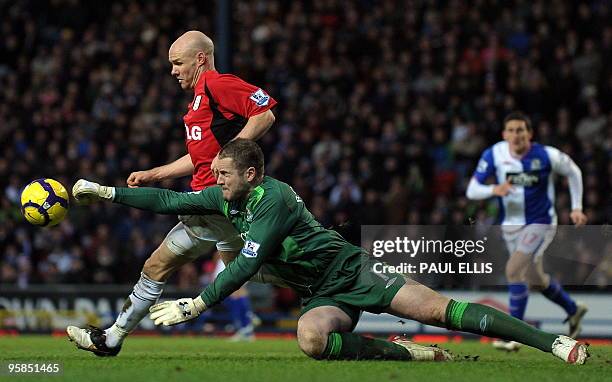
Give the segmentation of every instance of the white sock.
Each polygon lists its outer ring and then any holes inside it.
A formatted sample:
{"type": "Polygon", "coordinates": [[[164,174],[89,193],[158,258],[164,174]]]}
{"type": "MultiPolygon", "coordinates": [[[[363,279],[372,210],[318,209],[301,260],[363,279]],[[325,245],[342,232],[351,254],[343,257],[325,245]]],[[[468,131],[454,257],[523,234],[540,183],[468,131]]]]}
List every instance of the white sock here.
{"type": "Polygon", "coordinates": [[[118,327],[116,323],[109,328],[105,329],[106,339],[105,343],[109,347],[115,347],[121,344],[123,341],[123,339],[130,333],[118,327]]]}
{"type": "Polygon", "coordinates": [[[114,324],[109,328],[105,330],[106,338],[106,345],[110,347],[120,346],[124,339],[138,324],[146,315],[149,311],[149,308],[156,303],[163,291],[164,282],[158,282],[151,279],[141,272],[141,277],[134,287],[133,291],[127,298],[123,307],[114,324]]]}

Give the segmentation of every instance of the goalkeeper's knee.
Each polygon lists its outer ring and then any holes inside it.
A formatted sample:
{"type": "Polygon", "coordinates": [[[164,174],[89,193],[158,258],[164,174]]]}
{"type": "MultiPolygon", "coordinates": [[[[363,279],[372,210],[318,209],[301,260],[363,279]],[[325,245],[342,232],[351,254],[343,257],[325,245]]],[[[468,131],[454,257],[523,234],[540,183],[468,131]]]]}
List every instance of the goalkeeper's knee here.
{"type": "Polygon", "coordinates": [[[315,328],[309,327],[311,328],[305,327],[307,328],[298,328],[297,336],[299,348],[307,355],[315,359],[321,359],[326,346],[327,340],[327,334],[324,334],[315,328]]]}

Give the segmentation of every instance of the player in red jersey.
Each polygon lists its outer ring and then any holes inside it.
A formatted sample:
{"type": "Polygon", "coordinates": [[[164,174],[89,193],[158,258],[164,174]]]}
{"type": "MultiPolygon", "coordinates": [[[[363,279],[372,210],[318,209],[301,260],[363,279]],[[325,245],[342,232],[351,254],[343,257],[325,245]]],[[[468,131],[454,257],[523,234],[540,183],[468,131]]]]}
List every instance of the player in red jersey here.
{"type": "MultiPolygon", "coordinates": [[[[234,138],[258,139],[270,128],[275,119],[271,109],[277,102],[264,91],[232,75],[219,73],[215,70],[213,41],[200,31],[189,31],[178,38],[169,49],[169,60],[172,65],[171,73],[178,81],[183,91],[194,91],[194,96],[183,119],[186,132],[187,154],[171,163],[151,169],[131,173],[127,180],[128,187],[137,187],[159,181],[192,175],[191,187],[195,192],[217,183],[211,167],[221,147],[234,138]]],[[[168,234],[160,245],[145,262],[140,278],[125,303],[114,324],[108,329],[68,327],[67,332],[70,339],[80,348],[101,356],[113,356],[118,354],[124,339],[138,324],[161,295],[165,283],[169,276],[182,265],[216,248],[223,259],[232,259],[243,246],[242,239],[226,218],[219,215],[202,216],[179,216],[180,221],[168,234]]]]}

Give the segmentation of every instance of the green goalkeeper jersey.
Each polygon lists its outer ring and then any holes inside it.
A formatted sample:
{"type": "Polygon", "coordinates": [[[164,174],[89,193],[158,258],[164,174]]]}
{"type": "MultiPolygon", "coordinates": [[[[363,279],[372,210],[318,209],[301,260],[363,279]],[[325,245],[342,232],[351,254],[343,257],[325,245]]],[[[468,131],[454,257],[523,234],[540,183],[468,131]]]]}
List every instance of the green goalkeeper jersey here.
{"type": "Polygon", "coordinates": [[[305,206],[302,200],[289,185],[270,177],[266,176],[261,184],[254,188],[245,200],[228,202],[224,200],[220,186],[210,187],[198,192],[180,193],[162,189],[150,188],[116,188],[114,202],[123,204],[164,214],[183,214],[187,215],[219,213],[225,215],[240,233],[245,243],[240,253],[201,294],[204,301],[209,307],[218,303],[235,291],[247,281],[265,264],[267,272],[281,279],[303,297],[312,296],[336,257],[349,255],[361,251],[358,247],[353,247],[347,242],[335,231],[326,229],[317,221],[305,206]],[[347,245],[353,249],[346,250],[347,245]]]}

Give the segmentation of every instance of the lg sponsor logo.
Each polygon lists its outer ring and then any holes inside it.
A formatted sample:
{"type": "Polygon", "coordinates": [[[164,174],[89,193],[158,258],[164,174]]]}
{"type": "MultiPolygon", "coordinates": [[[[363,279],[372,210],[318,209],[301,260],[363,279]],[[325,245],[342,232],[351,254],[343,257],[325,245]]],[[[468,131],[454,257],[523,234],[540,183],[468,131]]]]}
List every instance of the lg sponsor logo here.
{"type": "Polygon", "coordinates": [[[197,126],[192,126],[191,128],[185,124],[186,134],[188,140],[201,140],[202,138],[202,131],[201,127],[197,126]]]}

